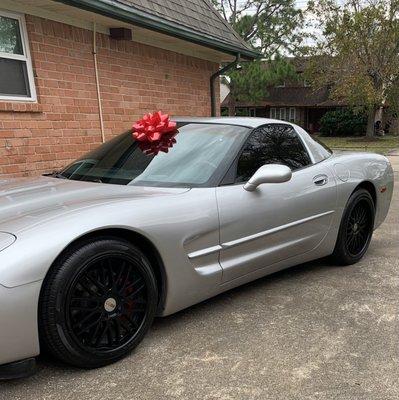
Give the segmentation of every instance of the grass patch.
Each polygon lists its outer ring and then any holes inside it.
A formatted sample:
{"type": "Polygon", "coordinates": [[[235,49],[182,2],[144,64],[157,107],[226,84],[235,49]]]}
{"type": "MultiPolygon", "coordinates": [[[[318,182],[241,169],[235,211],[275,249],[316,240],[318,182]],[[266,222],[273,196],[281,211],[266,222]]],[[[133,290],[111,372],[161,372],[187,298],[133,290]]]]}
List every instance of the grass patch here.
{"type": "Polygon", "coordinates": [[[399,148],[399,136],[387,135],[386,136],[369,138],[365,137],[329,137],[317,136],[318,140],[324,143],[329,147],[334,150],[363,151],[373,152],[381,154],[388,154],[392,150],[399,148]]]}

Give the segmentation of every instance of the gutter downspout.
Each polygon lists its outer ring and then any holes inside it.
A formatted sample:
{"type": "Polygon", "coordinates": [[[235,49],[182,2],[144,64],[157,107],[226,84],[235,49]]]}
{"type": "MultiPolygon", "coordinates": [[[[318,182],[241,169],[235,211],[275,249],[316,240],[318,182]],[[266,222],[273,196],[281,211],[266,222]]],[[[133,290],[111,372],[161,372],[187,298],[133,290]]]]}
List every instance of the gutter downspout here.
{"type": "Polygon", "coordinates": [[[228,70],[235,66],[239,63],[240,59],[240,54],[239,52],[236,56],[235,60],[211,75],[210,82],[211,107],[211,116],[214,117],[217,115],[216,105],[215,81],[216,79],[217,78],[228,70]]]}
{"type": "Polygon", "coordinates": [[[101,94],[100,90],[99,77],[98,69],[97,56],[97,51],[96,30],[96,22],[94,22],[93,25],[93,55],[95,74],[96,85],[97,95],[99,114],[100,123],[101,135],[102,143],[106,142],[105,141],[105,135],[104,124],[102,106],[101,94]]]}

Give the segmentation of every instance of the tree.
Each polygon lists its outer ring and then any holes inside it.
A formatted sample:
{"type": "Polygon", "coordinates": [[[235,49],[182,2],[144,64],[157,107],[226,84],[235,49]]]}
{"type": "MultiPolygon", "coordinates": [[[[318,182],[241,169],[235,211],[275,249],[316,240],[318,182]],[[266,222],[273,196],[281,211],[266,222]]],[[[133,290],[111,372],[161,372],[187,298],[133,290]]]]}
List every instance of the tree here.
{"type": "Polygon", "coordinates": [[[320,0],[309,4],[309,11],[318,16],[319,28],[323,34],[315,37],[315,45],[305,50],[305,54],[310,55],[308,74],[314,87],[319,87],[327,85],[331,86],[331,96],[338,100],[342,100],[357,108],[366,109],[368,117],[366,136],[374,136],[374,124],[377,111],[382,107],[388,106],[393,114],[397,113],[399,109],[399,0],[348,0],[342,5],[336,0],[320,0]]]}
{"type": "Polygon", "coordinates": [[[213,0],[214,5],[220,12],[227,22],[229,22],[240,36],[268,59],[282,52],[293,53],[301,42],[302,36],[298,29],[304,19],[301,10],[295,7],[295,0],[213,0]]]}
{"type": "Polygon", "coordinates": [[[267,96],[268,93],[267,88],[273,85],[281,84],[286,79],[296,79],[296,72],[292,64],[288,63],[286,59],[278,57],[273,60],[265,61],[256,61],[243,64],[242,70],[238,70],[230,72],[230,92],[234,99],[240,101],[253,103],[263,99],[267,96]]]}
{"type": "Polygon", "coordinates": [[[267,96],[267,87],[278,83],[282,83],[285,79],[293,77],[295,73],[294,69],[280,54],[292,54],[301,45],[302,37],[298,29],[301,25],[303,20],[302,12],[295,7],[295,0],[211,0],[226,21],[230,23],[239,35],[263,56],[261,60],[249,63],[242,63],[242,70],[230,72],[229,76],[231,80],[231,92],[235,99],[255,102],[267,96]]]}

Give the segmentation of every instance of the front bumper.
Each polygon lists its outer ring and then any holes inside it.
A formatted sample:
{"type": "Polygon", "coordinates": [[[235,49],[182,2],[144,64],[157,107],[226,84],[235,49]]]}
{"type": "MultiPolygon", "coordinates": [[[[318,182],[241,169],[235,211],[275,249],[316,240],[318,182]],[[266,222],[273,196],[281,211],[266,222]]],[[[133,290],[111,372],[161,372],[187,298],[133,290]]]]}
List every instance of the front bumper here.
{"type": "Polygon", "coordinates": [[[37,356],[40,350],[39,347],[38,326],[37,319],[39,295],[40,295],[41,281],[31,283],[11,288],[6,288],[0,284],[0,365],[7,364],[37,356]]]}

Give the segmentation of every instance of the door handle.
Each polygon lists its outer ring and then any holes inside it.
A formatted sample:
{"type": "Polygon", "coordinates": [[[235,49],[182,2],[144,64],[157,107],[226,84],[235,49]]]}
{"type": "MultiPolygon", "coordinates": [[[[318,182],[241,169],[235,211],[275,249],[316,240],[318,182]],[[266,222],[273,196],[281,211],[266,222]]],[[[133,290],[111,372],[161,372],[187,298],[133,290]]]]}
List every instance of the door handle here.
{"type": "Polygon", "coordinates": [[[319,176],[315,176],[313,179],[314,184],[318,186],[322,186],[326,184],[328,181],[328,176],[326,175],[317,175],[319,176]]]}

